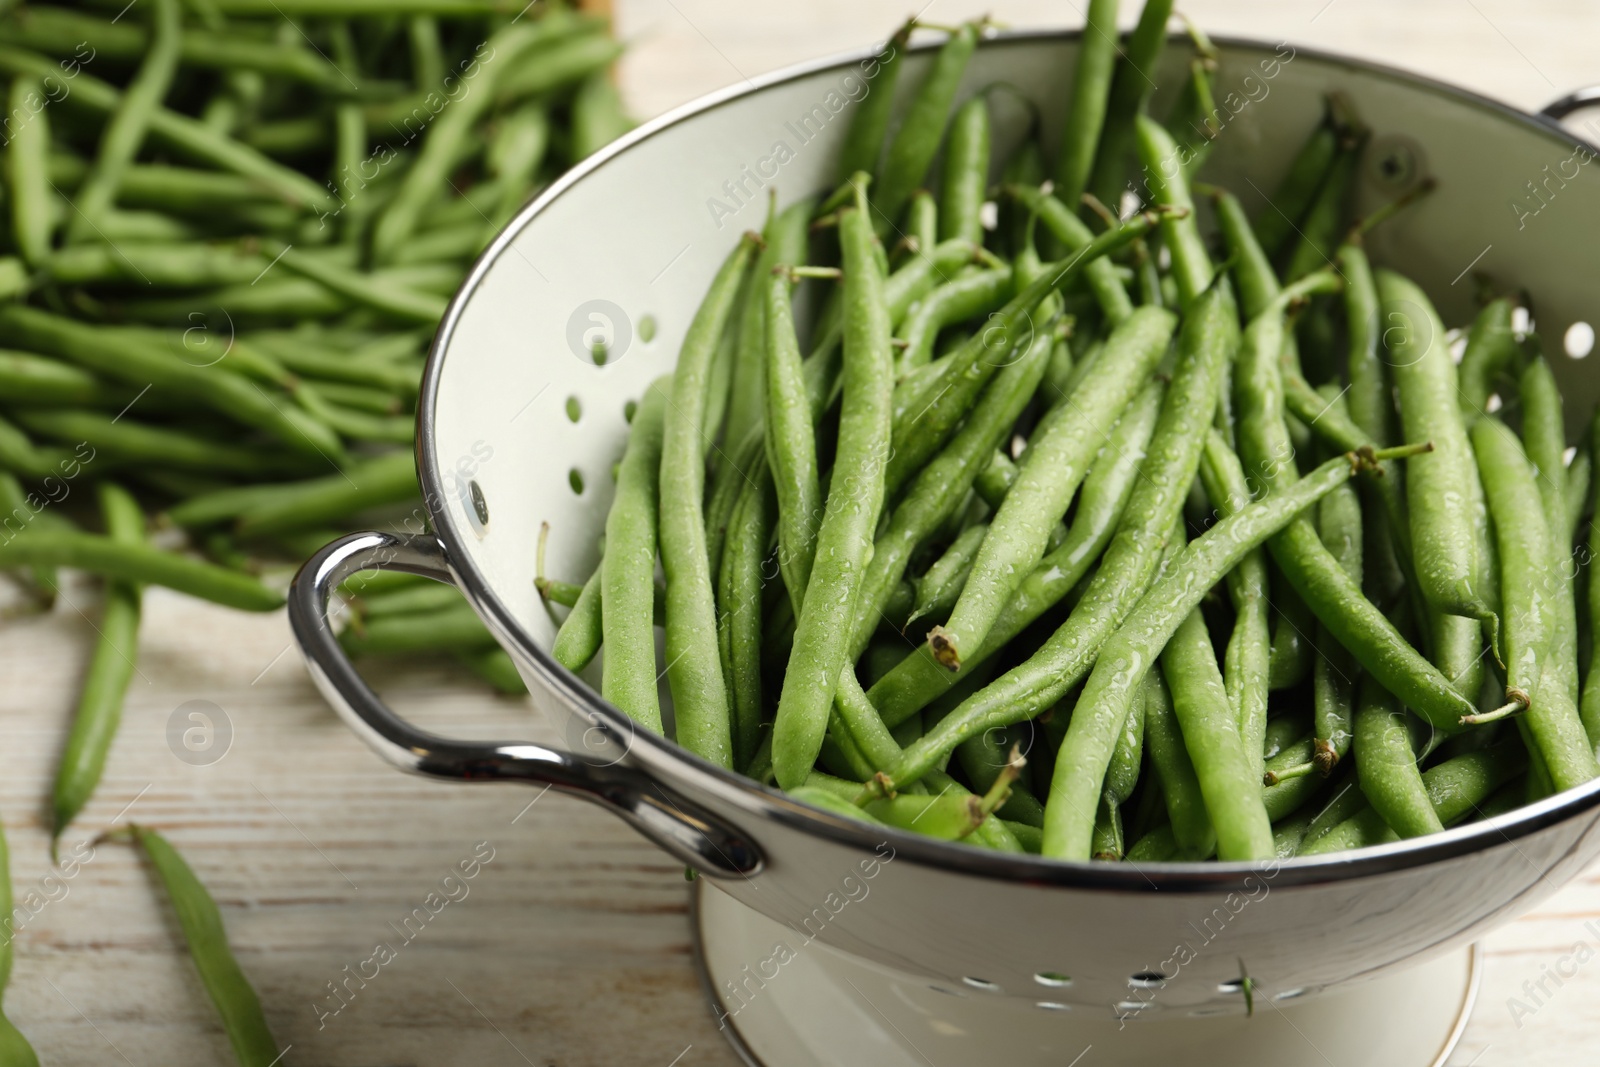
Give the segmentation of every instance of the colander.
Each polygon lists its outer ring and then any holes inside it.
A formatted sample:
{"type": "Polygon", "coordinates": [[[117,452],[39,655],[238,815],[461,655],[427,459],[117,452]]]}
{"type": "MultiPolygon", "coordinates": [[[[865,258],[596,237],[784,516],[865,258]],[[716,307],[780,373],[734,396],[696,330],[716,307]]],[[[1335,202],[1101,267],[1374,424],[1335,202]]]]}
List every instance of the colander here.
{"type": "MultiPolygon", "coordinates": [[[[291,623],[317,685],[350,726],[396,767],[443,780],[543,784],[607,807],[711,883],[718,908],[742,904],[772,928],[909,990],[907,1003],[958,1002],[967,1032],[994,1018],[1000,1047],[1018,1064],[1037,1056],[1002,1039],[1067,1017],[1114,1021],[1244,1016],[1246,975],[1257,1013],[1425,964],[1534,907],[1600,854],[1600,781],[1481,823],[1359,852],[1266,864],[1069,863],[996,853],[842,820],[809,808],[641,731],[598,695],[598,664],[576,677],[548,655],[555,628],[535,589],[535,546],[548,523],[548,573],[573,579],[591,572],[626,431],[625,406],[674,363],[678,343],[714,271],[742,230],[760,227],[772,187],[785,202],[828,188],[852,106],[872,90],[877,49],[781,71],[695,102],[651,122],[574,168],[529,205],[482,256],[448,309],[427,363],[418,414],[417,461],[425,508],[410,533],[351,534],[322,549],[298,574],[290,600],[291,623]],[[412,727],[385,707],[342,655],[328,624],[329,595],[345,577],[365,568],[393,568],[455,583],[517,664],[536,704],[557,722],[568,747],[448,740],[412,727]]],[[[1343,92],[1373,131],[1360,168],[1356,205],[1363,214],[1432,174],[1439,188],[1368,238],[1373,259],[1416,277],[1452,323],[1469,321],[1474,271],[1534,293],[1541,334],[1582,344],[1583,324],[1600,319],[1600,178],[1592,147],[1555,123],[1422,77],[1283,44],[1219,39],[1218,99],[1227,114],[1205,173],[1260,211],[1334,89],[1343,92]]],[[[1031,133],[1022,97],[1036,104],[1047,155],[1060,125],[1078,45],[1075,33],[1007,33],[985,40],[971,62],[959,98],[1004,81],[1017,92],[994,95],[996,160],[1031,133]]],[[[1600,375],[1555,352],[1570,425],[1580,427],[1600,392],[1600,375]]],[[[899,108],[930,60],[928,48],[912,48],[899,81],[899,108]]],[[[1175,39],[1160,85],[1179,86],[1188,47],[1175,39]]],[[[903,1037],[937,1045],[939,1010],[917,1008],[929,1028],[903,1037]]],[[[1152,107],[1163,114],[1172,90],[1161,91],[1152,107]]]]}

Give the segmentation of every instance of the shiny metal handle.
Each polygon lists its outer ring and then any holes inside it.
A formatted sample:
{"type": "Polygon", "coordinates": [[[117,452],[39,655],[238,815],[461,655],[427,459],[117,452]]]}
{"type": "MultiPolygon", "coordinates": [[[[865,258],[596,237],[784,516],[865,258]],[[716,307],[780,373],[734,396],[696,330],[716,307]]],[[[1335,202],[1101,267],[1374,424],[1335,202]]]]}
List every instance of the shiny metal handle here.
{"type": "Polygon", "coordinates": [[[1547,118],[1558,121],[1579,110],[1600,104],[1600,84],[1579,89],[1552,102],[1540,110],[1539,114],[1547,118]]]}
{"type": "Polygon", "coordinates": [[[749,876],[762,868],[762,853],[747,837],[693,803],[674,795],[641,771],[614,763],[599,767],[572,754],[529,743],[453,741],[419,730],[395,715],[357,673],[333,634],[326,609],[333,593],[348,576],[365,569],[395,569],[453,584],[454,578],[441,545],[432,536],[405,536],[382,533],[360,533],[346,536],[319,550],[296,574],[288,599],[289,622],[316,686],[348,725],[385,759],[401,769],[421,775],[460,782],[515,781],[544,785],[604,806],[681,861],[710,876],[749,876]]]}

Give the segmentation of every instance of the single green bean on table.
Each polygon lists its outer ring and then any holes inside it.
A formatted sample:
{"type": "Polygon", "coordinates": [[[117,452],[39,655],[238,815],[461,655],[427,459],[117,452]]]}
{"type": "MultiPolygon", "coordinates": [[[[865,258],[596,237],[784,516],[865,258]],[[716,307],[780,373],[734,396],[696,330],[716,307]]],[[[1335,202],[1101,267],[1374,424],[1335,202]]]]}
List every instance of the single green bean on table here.
{"type": "MultiPolygon", "coordinates": [[[[76,714],[59,763],[53,791],[52,851],[65,827],[78,815],[98,784],[121,719],[122,704],[135,668],[141,610],[141,593],[137,583],[115,579],[107,583],[97,633],[96,646],[81,689],[76,714]]],[[[98,484],[101,509],[109,537],[116,542],[138,545],[144,541],[144,518],[136,501],[124,490],[109,481],[98,484]]]]}
{"type": "Polygon", "coordinates": [[[246,611],[271,611],[283,605],[283,597],[250,576],[144,545],[127,543],[99,535],[62,530],[25,531],[0,545],[0,570],[27,565],[71,567],[117,579],[163,586],[203,599],[246,611]]]}
{"type": "MultiPolygon", "coordinates": [[[[0,1008],[0,1060],[14,1067],[38,1067],[37,1055],[25,1037],[0,1008]]],[[[0,826],[0,914],[13,915],[14,911],[8,847],[3,828],[0,826]]],[[[12,972],[15,950],[15,936],[7,936],[0,945],[0,1000],[2,1000],[12,972]]]]}
{"type": "Polygon", "coordinates": [[[113,833],[139,843],[158,877],[175,912],[193,962],[207,992],[220,1015],[235,1056],[242,1067],[270,1067],[283,1056],[268,1028],[257,994],[230,951],[221,915],[213,898],[191,868],[164,837],[148,827],[133,825],[113,833]]]}

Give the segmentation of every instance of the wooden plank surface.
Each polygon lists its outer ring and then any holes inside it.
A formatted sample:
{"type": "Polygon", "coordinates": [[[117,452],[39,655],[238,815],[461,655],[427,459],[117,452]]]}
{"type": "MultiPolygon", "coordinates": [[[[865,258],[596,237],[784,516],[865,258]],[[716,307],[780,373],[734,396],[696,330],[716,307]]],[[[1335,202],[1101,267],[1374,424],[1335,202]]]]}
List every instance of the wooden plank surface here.
{"type": "MultiPolygon", "coordinates": [[[[513,788],[448,788],[401,776],[378,762],[322,705],[289,643],[284,617],[229,613],[158,591],[150,593],[138,667],[121,734],[99,795],[65,841],[68,855],[110,824],[132,818],[164,829],[216,894],[244,968],[259,989],[288,1065],[717,1065],[735,1063],[707,1015],[690,964],[682,870],[612,819],[573,801],[513,788]],[[453,901],[408,932],[396,929],[461,861],[492,855],[472,879],[444,884],[453,901]],[[225,754],[206,764],[183,746],[196,708],[232,732],[225,754]],[[395,959],[339,1000],[330,992],[382,942],[401,945],[395,959]]],[[[17,902],[35,909],[16,935],[18,962],[5,1006],[50,1063],[211,1064],[230,1062],[227,1044],[146,872],[126,845],[101,844],[69,879],[48,866],[46,796],[97,610],[94,589],[82,584],[52,614],[8,620],[0,644],[0,729],[7,740],[0,804],[11,834],[17,902]]],[[[1295,0],[1273,4],[1197,0],[1184,8],[1208,29],[1358,54],[1461,83],[1528,108],[1600,76],[1600,8],[1546,0],[1295,0]]],[[[795,61],[873,42],[907,14],[907,4],[870,0],[748,5],[724,0],[617,0],[619,30],[635,42],[621,79],[635,113],[650,116],[707,91],[795,61]]],[[[1491,936],[1487,982],[1456,1065],[1591,1063],[1600,1031],[1600,924],[1600,879],[1594,871],[1526,918],[1491,936]],[[1537,1005],[1522,985],[1545,983],[1537,1005]]],[[[426,667],[389,668],[378,682],[400,710],[447,734],[556,741],[519,702],[489,696],[426,667]]],[[[1015,27],[1078,22],[1079,3],[937,1],[924,17],[947,22],[985,11],[1015,27]]]]}

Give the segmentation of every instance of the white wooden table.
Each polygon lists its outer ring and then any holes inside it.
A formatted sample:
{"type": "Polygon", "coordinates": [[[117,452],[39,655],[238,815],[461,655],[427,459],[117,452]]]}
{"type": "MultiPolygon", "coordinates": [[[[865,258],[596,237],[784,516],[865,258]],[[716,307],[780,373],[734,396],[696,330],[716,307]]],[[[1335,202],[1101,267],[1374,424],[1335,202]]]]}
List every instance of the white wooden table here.
{"type": "MultiPolygon", "coordinates": [[[[149,594],[138,669],[121,734],[98,796],[64,841],[68,850],[118,820],[136,819],[165,830],[217,896],[237,952],[293,1065],[587,1065],[661,1067],[735,1063],[707,1015],[691,966],[682,869],[607,816],[570,800],[509,788],[447,788],[404,777],[381,765],[322,705],[292,649],[283,615],[243,616],[158,591],[149,594]],[[227,754],[206,766],[180,761],[168,739],[173,714],[188,701],[209,701],[232,728],[227,754]],[[466,892],[406,939],[397,929],[458,861],[493,852],[466,892]],[[383,942],[402,947],[364,986],[348,977],[383,942]]],[[[17,902],[36,908],[16,935],[18,961],[5,1007],[50,1064],[208,1065],[231,1062],[227,1043],[148,876],[127,845],[101,845],[69,880],[52,874],[46,857],[49,785],[97,613],[92,586],[79,585],[52,615],[11,620],[0,631],[0,735],[6,739],[0,805],[10,835],[17,902]]],[[[1553,0],[1280,0],[1194,0],[1183,7],[1207,29],[1348,52],[1442,77],[1531,109],[1600,75],[1600,7],[1553,0]]],[[[635,113],[651,116],[706,91],[806,58],[874,42],[909,12],[905,0],[816,0],[802,4],[740,4],[729,0],[617,0],[619,30],[635,43],[621,78],[635,113]]],[[[1600,1034],[1600,926],[1600,879],[1592,873],[1490,939],[1486,984],[1456,1064],[1591,1064],[1600,1034]],[[1559,970],[1569,974],[1532,1014],[1511,1011],[1525,984],[1559,970]]],[[[380,686],[402,711],[449,734],[555,739],[519,702],[492,697],[423,667],[385,676],[380,686]]],[[[924,16],[944,23],[986,11],[1014,27],[1081,22],[1079,2],[934,0],[924,16]]]]}

